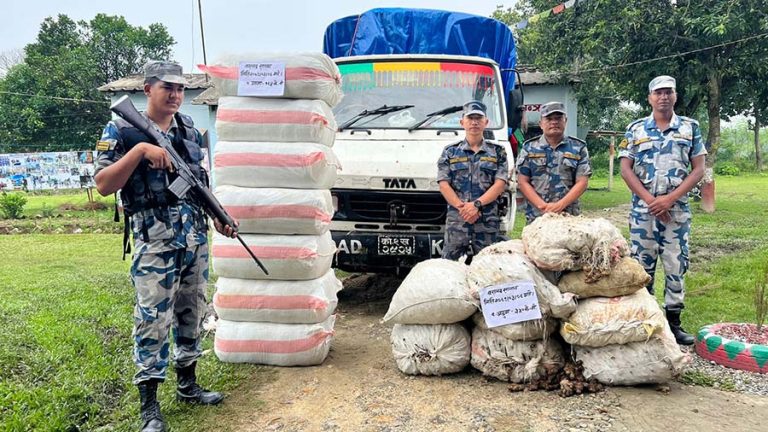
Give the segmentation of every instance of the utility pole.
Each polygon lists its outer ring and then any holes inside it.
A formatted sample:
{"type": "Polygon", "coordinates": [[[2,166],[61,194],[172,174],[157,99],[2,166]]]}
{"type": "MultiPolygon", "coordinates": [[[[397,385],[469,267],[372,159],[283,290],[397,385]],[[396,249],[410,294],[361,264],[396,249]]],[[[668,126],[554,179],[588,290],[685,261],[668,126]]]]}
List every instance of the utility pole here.
{"type": "MultiPolygon", "coordinates": [[[[200,26],[202,44],[202,48],[204,65],[208,66],[207,65],[207,61],[205,43],[202,11],[201,4],[201,0],[197,0],[198,6],[200,26]]],[[[206,83],[208,80],[208,74],[205,75],[206,83]]]]}

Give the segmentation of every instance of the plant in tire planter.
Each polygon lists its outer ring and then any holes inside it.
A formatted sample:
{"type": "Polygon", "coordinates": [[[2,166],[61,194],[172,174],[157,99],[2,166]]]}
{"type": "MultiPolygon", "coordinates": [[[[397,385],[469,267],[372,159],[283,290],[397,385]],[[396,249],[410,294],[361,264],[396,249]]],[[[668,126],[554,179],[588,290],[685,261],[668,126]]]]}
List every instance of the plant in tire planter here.
{"type": "Polygon", "coordinates": [[[698,332],[695,342],[695,350],[702,358],[713,361],[726,367],[760,373],[768,373],[768,327],[763,327],[768,309],[768,271],[764,271],[756,284],[755,297],[756,324],[744,323],[722,323],[705,326],[698,332]]]}

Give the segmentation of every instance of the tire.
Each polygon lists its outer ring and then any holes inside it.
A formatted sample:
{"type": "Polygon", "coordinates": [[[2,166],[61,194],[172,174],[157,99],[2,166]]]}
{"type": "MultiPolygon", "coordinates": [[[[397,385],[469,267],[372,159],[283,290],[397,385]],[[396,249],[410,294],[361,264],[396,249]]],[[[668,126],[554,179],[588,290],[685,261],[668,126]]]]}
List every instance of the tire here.
{"type": "Polygon", "coordinates": [[[758,373],[768,373],[768,345],[752,344],[730,339],[718,334],[719,330],[733,323],[719,323],[706,326],[700,329],[696,336],[694,345],[696,353],[702,358],[730,368],[758,373]]]}

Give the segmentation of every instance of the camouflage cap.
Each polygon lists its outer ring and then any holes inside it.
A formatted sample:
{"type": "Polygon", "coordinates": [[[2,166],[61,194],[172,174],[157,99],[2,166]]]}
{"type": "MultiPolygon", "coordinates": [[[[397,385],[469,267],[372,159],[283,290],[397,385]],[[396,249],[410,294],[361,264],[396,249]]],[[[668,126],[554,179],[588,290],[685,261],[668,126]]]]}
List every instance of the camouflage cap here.
{"type": "Polygon", "coordinates": [[[559,102],[549,102],[543,105],[542,105],[540,109],[540,113],[541,117],[546,117],[554,113],[561,113],[566,116],[566,111],[563,103],[559,102]]]}
{"type": "Polygon", "coordinates": [[[650,82],[648,86],[649,92],[653,92],[655,90],[662,88],[667,88],[676,89],[676,81],[673,77],[666,75],[661,75],[663,76],[658,76],[652,80],[650,82]]]}
{"type": "Polygon", "coordinates": [[[144,66],[144,74],[145,80],[152,78],[156,78],[165,82],[184,85],[188,85],[187,80],[183,77],[182,66],[175,62],[159,61],[149,61],[144,66]]]}
{"type": "Polygon", "coordinates": [[[487,108],[485,104],[476,100],[474,100],[467,103],[463,106],[463,116],[467,116],[475,114],[486,116],[487,108]]]}

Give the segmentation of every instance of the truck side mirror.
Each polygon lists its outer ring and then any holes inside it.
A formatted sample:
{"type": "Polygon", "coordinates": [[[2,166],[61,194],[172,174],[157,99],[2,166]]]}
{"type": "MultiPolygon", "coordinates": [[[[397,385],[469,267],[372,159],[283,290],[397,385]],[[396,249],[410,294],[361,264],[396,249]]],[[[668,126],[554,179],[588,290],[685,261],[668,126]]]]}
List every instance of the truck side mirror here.
{"type": "Polygon", "coordinates": [[[508,105],[507,119],[508,127],[514,130],[520,128],[522,120],[524,107],[524,95],[520,75],[516,69],[515,72],[515,86],[509,91],[508,100],[508,105]]]}

